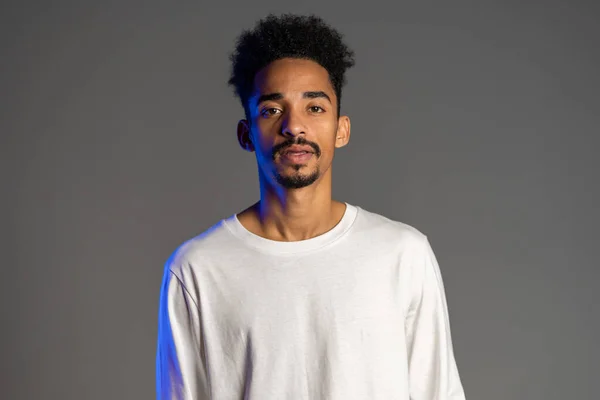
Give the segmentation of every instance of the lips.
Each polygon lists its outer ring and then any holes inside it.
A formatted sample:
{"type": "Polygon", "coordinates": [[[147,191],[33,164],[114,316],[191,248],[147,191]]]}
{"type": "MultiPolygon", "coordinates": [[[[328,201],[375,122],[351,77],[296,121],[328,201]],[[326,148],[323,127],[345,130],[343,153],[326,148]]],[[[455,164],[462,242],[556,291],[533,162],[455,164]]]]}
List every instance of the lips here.
{"type": "Polygon", "coordinates": [[[306,150],[287,150],[282,153],[282,160],[287,163],[298,164],[304,164],[308,162],[313,156],[313,152],[306,150]]]}
{"type": "Polygon", "coordinates": [[[309,146],[303,146],[293,145],[286,149],[281,153],[284,155],[289,154],[293,155],[297,155],[309,153],[314,153],[312,148],[309,146]]]}

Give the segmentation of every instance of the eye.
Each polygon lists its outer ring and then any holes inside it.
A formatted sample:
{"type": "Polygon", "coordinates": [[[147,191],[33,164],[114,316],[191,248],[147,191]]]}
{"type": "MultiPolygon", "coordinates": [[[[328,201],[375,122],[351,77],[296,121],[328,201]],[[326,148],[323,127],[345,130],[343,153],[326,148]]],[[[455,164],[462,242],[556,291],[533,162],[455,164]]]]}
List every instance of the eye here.
{"type": "Polygon", "coordinates": [[[317,113],[321,113],[325,111],[322,107],[318,106],[310,106],[309,109],[312,112],[317,113]]]}
{"type": "Polygon", "coordinates": [[[264,117],[268,117],[274,115],[275,115],[281,112],[279,109],[270,107],[272,108],[267,108],[263,109],[260,113],[260,115],[264,117]]]}

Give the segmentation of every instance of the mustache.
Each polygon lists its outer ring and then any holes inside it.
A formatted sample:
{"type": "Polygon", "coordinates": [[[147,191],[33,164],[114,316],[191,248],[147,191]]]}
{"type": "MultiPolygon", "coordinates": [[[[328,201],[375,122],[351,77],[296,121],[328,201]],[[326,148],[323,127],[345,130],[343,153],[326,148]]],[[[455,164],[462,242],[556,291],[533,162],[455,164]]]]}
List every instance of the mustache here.
{"type": "Polygon", "coordinates": [[[297,140],[293,139],[289,139],[273,147],[271,154],[273,161],[277,154],[294,145],[305,145],[309,146],[313,149],[315,154],[317,158],[320,157],[321,153],[319,146],[316,144],[308,141],[302,137],[299,137],[297,140]]]}

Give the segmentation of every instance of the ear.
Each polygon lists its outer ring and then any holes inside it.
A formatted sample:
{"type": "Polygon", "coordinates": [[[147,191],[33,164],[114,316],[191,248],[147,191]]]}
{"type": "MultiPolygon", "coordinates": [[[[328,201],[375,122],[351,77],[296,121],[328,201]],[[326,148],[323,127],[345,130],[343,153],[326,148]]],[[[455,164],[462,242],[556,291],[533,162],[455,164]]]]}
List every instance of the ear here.
{"type": "Polygon", "coordinates": [[[338,126],[335,143],[335,148],[343,147],[349,142],[351,126],[349,116],[340,116],[338,119],[338,126]]]}
{"type": "Polygon", "coordinates": [[[251,133],[249,123],[246,119],[243,119],[238,122],[237,129],[237,135],[238,141],[241,147],[245,150],[251,152],[255,151],[254,145],[252,142],[251,133]]]}

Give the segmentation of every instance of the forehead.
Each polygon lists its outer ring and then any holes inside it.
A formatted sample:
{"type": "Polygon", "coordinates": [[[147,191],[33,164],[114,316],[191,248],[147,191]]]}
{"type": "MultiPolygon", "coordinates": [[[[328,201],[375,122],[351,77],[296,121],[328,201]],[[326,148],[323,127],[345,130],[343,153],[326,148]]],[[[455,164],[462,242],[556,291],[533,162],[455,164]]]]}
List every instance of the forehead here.
{"type": "Polygon", "coordinates": [[[295,92],[314,91],[323,91],[333,96],[334,92],[327,70],[317,63],[311,60],[287,58],[284,58],[271,63],[259,71],[255,76],[254,83],[253,98],[265,93],[282,93],[284,96],[295,92]]]}

